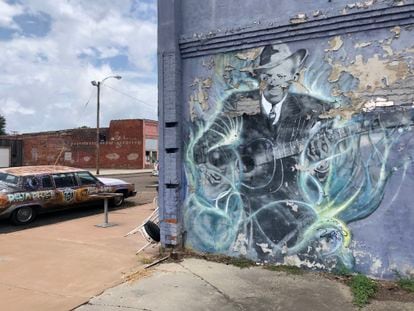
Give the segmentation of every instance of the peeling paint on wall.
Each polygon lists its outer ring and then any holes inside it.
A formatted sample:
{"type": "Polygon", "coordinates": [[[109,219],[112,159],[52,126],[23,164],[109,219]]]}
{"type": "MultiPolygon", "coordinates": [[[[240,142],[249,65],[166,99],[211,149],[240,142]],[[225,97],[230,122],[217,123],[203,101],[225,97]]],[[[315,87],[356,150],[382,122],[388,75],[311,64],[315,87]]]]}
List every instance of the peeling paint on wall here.
{"type": "Polygon", "coordinates": [[[400,36],[401,31],[401,27],[400,26],[397,26],[393,27],[390,31],[394,33],[394,38],[399,38],[400,36]]]}
{"type": "Polygon", "coordinates": [[[362,55],[357,55],[353,64],[347,66],[339,63],[332,63],[332,71],[328,81],[331,82],[337,82],[343,72],[347,72],[358,78],[360,80],[358,91],[363,92],[361,91],[373,92],[379,88],[385,87],[393,84],[398,81],[406,79],[410,71],[407,63],[403,60],[390,60],[381,58],[376,54],[365,60],[362,55]]]}
{"type": "Polygon", "coordinates": [[[387,107],[394,106],[395,103],[392,101],[387,101],[387,99],[385,98],[377,98],[374,100],[372,100],[364,104],[364,106],[363,110],[366,111],[371,111],[377,109],[375,108],[383,107],[387,107]]]}
{"type": "MultiPolygon", "coordinates": [[[[191,95],[190,96],[189,104],[191,109],[193,110],[196,106],[201,108],[202,111],[205,111],[209,109],[208,100],[209,98],[208,91],[211,87],[212,82],[211,78],[195,78],[191,86],[194,90],[193,94],[191,95]]],[[[193,116],[196,112],[193,111],[193,116]]]]}
{"type": "Polygon", "coordinates": [[[330,40],[329,43],[330,47],[327,49],[325,49],[325,52],[332,51],[337,51],[342,47],[343,43],[343,42],[340,36],[336,36],[330,40]]]}
{"type": "Polygon", "coordinates": [[[368,1],[364,1],[352,3],[347,4],[345,8],[344,8],[342,12],[343,14],[347,14],[348,12],[348,10],[361,9],[366,9],[370,7],[376,3],[378,1],[374,0],[366,0],[368,1]]]}
{"type": "MultiPolygon", "coordinates": [[[[215,55],[212,68],[202,65],[203,69],[189,87],[191,115],[184,159],[187,183],[184,219],[188,246],[204,251],[246,256],[254,260],[332,270],[340,264],[353,270],[359,258],[354,248],[351,224],[372,217],[383,204],[382,200],[390,179],[398,172],[404,177],[408,169],[413,166],[414,148],[410,140],[414,116],[413,107],[381,93],[400,90],[413,76],[410,47],[397,47],[406,30],[393,28],[380,32],[384,37],[374,38],[368,42],[366,37],[348,36],[337,36],[308,44],[301,43],[268,45],[264,47],[215,55]],[[394,154],[408,149],[413,151],[402,156],[395,163],[394,154]],[[378,54],[385,45],[386,56],[378,54]]],[[[382,275],[391,268],[381,257],[371,255],[369,273],[382,275]]],[[[348,9],[372,6],[374,1],[366,1],[348,9]]]]}
{"type": "Polygon", "coordinates": [[[294,17],[290,19],[290,23],[294,24],[298,24],[303,23],[307,21],[307,15],[304,13],[300,13],[298,14],[294,17]]]}
{"type": "Polygon", "coordinates": [[[371,45],[373,43],[369,42],[359,42],[361,43],[357,43],[353,46],[357,49],[358,48],[363,48],[371,45]]]}

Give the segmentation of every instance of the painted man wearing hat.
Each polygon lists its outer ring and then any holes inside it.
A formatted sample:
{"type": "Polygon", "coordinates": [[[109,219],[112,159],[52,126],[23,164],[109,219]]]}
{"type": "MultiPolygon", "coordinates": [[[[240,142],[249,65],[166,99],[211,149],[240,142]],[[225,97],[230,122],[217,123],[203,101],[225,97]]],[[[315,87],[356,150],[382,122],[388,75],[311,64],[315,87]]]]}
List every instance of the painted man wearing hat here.
{"type": "MultiPolygon", "coordinates": [[[[207,232],[215,232],[214,236],[217,241],[204,247],[209,251],[213,248],[224,250],[228,245],[230,228],[242,229],[255,243],[249,246],[250,256],[258,258],[269,255],[261,247],[265,245],[272,249],[272,256],[282,257],[282,250],[292,247],[299,239],[308,226],[314,222],[315,218],[313,211],[304,204],[287,205],[273,203],[287,201],[302,201],[298,181],[298,154],[304,149],[297,148],[298,141],[302,147],[319,121],[318,116],[329,108],[329,104],[305,92],[301,94],[293,92],[292,84],[298,80],[308,54],[307,50],[301,48],[292,53],[287,45],[267,46],[261,50],[259,62],[254,58],[255,66],[252,71],[242,68],[242,79],[246,79],[246,84],[254,79],[259,80],[251,88],[241,87],[231,88],[231,94],[223,101],[223,114],[210,124],[194,146],[191,153],[194,157],[194,163],[197,194],[206,205],[211,204],[214,208],[208,208],[201,225],[196,226],[198,231],[206,224],[207,232]],[[239,228],[240,209],[250,222],[239,228]],[[224,217],[224,211],[228,212],[228,217],[224,217]],[[252,73],[247,78],[246,72],[252,73]]],[[[251,65],[244,62],[243,66],[251,65]]]]}
{"type": "Polygon", "coordinates": [[[262,113],[268,118],[278,142],[287,142],[303,138],[308,130],[315,124],[317,116],[329,109],[329,104],[307,94],[298,94],[290,92],[290,85],[299,79],[300,72],[308,55],[307,49],[300,49],[292,53],[285,44],[273,46],[266,46],[260,56],[260,64],[255,70],[259,78],[261,95],[261,105],[262,113]]]}
{"type": "Polygon", "coordinates": [[[254,135],[253,132],[271,139],[275,143],[284,143],[297,141],[306,138],[310,129],[318,122],[318,116],[330,108],[329,104],[309,94],[292,92],[292,84],[298,83],[299,78],[308,54],[307,49],[302,49],[292,52],[286,44],[264,46],[260,55],[259,65],[252,70],[253,78],[258,79],[259,89],[233,92],[225,101],[225,107],[229,107],[234,115],[245,115],[244,123],[247,127],[243,132],[247,135],[254,135]],[[240,102],[258,103],[261,111],[241,111],[236,108],[240,102]]]}

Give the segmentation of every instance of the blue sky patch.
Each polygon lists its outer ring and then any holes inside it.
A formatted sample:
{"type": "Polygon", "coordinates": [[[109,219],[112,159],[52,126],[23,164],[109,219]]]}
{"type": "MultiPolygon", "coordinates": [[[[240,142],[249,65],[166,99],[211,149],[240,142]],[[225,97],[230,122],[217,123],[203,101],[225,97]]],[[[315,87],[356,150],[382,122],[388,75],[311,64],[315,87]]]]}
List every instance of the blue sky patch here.
{"type": "Polygon", "coordinates": [[[113,57],[98,59],[95,60],[98,65],[102,65],[106,64],[110,65],[111,68],[116,71],[132,69],[134,69],[134,66],[129,62],[128,57],[128,56],[121,54],[113,57]]]}
{"type": "Polygon", "coordinates": [[[102,53],[97,49],[93,47],[90,47],[88,52],[80,53],[78,56],[78,58],[91,64],[95,67],[100,67],[106,64],[110,66],[113,70],[118,71],[136,69],[134,65],[130,63],[127,54],[126,56],[127,49],[119,49],[118,54],[111,57],[102,57],[102,53]]]}
{"type": "Polygon", "coordinates": [[[14,35],[16,32],[17,31],[8,28],[0,27],[0,41],[5,41],[13,39],[14,35]]]}
{"type": "Polygon", "coordinates": [[[26,37],[42,37],[46,36],[49,32],[51,28],[52,20],[50,16],[42,12],[38,12],[36,15],[30,14],[25,14],[14,17],[14,21],[18,24],[21,30],[21,34],[26,37]]]}
{"type": "Polygon", "coordinates": [[[0,27],[0,40],[3,41],[11,40],[15,37],[45,37],[50,32],[52,21],[51,17],[43,12],[40,12],[36,14],[23,14],[13,17],[14,21],[19,28],[12,28],[0,27]]]}

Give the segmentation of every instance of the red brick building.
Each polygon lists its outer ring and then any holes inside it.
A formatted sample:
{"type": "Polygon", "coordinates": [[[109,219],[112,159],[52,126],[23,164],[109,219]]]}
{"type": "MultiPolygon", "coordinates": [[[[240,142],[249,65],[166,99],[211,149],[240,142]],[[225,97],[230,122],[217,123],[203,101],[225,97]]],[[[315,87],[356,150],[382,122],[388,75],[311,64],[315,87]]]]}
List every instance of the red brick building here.
{"type": "MultiPolygon", "coordinates": [[[[129,120],[114,120],[110,122],[109,128],[101,128],[100,133],[100,168],[129,168],[133,169],[152,168],[154,162],[158,157],[158,122],[153,120],[131,119],[129,120]]],[[[95,168],[96,133],[96,129],[92,128],[80,128],[74,129],[48,132],[21,134],[12,138],[22,141],[22,165],[43,165],[58,164],[84,168],[95,168]]]]}

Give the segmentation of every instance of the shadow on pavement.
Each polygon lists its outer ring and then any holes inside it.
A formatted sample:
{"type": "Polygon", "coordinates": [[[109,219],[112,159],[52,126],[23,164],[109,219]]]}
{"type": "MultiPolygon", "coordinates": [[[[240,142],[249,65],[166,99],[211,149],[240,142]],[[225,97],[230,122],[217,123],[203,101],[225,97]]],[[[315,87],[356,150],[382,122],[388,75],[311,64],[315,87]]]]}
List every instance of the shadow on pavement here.
{"type": "MultiPolygon", "coordinates": [[[[59,210],[38,215],[36,219],[31,223],[27,225],[16,226],[11,224],[8,219],[4,219],[0,220],[0,234],[10,233],[32,228],[48,225],[71,220],[79,218],[86,217],[98,214],[103,214],[103,202],[98,202],[94,203],[91,203],[87,205],[79,206],[74,207],[62,210],[59,210]]],[[[109,212],[114,211],[126,209],[139,205],[147,204],[152,202],[152,200],[148,200],[148,202],[138,202],[130,201],[126,200],[123,206],[116,208],[109,208],[109,212]]]]}

